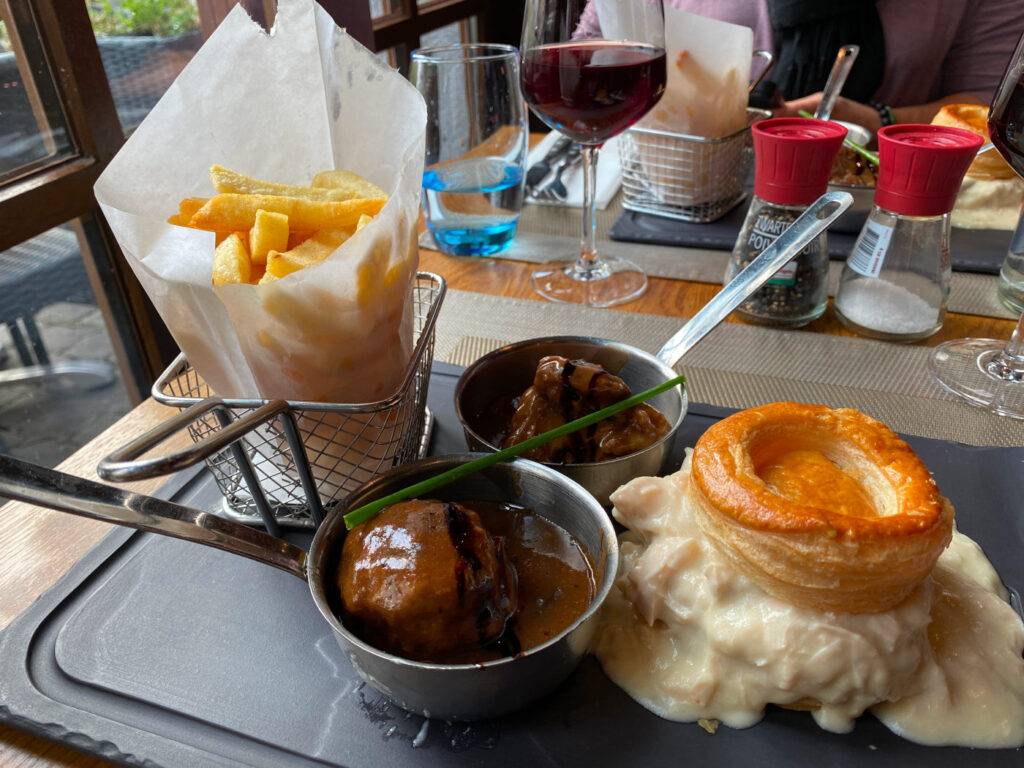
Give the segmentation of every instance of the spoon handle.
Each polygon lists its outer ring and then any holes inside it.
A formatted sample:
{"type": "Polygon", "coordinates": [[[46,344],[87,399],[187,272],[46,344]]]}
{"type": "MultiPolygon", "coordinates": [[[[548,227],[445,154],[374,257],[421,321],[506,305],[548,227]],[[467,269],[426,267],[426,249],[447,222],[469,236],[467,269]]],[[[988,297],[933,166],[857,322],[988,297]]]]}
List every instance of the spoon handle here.
{"type": "Polygon", "coordinates": [[[820,103],[814,114],[815,118],[825,120],[829,118],[844,84],[859,53],[859,45],[844,45],[839,49],[836,59],[825,86],[820,103]]]}
{"type": "Polygon", "coordinates": [[[821,196],[766,249],[740,272],[669,340],[663,346],[656,356],[671,368],[695,345],[745,300],[765,283],[783,266],[794,257],[849,207],[853,199],[849,192],[831,191],[821,196]]]}

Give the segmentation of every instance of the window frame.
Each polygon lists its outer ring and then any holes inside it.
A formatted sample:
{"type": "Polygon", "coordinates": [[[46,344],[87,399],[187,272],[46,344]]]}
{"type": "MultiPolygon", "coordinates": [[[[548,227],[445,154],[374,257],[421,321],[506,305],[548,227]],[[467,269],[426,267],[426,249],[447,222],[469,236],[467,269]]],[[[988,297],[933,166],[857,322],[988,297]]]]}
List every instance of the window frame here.
{"type": "Polygon", "coordinates": [[[170,359],[174,343],[122,256],[102,216],[92,189],[96,180],[124,142],[124,136],[85,2],[51,3],[44,0],[25,0],[17,7],[19,24],[33,26],[62,108],[72,146],[71,152],[24,169],[0,187],[0,250],[6,250],[60,225],[71,224],[75,229],[92,290],[103,315],[128,395],[134,405],[147,398],[151,384],[170,359]]]}
{"type": "Polygon", "coordinates": [[[392,4],[398,3],[398,10],[373,20],[374,49],[378,51],[394,49],[400,53],[392,63],[407,74],[410,53],[421,45],[421,36],[436,29],[459,22],[462,39],[466,38],[468,20],[475,15],[483,20],[490,4],[485,0],[433,0],[420,6],[415,0],[392,0],[392,4]]]}

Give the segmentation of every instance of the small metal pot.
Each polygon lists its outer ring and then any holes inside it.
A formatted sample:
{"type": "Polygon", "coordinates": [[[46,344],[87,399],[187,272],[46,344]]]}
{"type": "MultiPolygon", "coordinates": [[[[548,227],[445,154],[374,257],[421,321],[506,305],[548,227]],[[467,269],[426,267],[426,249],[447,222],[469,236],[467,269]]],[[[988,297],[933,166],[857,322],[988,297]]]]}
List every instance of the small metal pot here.
{"type": "Polygon", "coordinates": [[[374,648],[347,630],[331,597],[332,580],[345,531],[344,526],[330,523],[340,520],[346,509],[352,509],[475,458],[472,454],[428,459],[402,466],[374,480],[348,498],[343,507],[319,529],[310,551],[309,583],[318,608],[335,631],[338,641],[363,679],[401,707],[425,716],[466,721],[493,717],[516,710],[552,691],[573,671],[588,649],[595,629],[597,612],[611,590],[618,566],[618,545],[614,529],[604,510],[579,484],[539,463],[520,459],[498,464],[439,489],[432,497],[447,501],[484,501],[505,502],[527,507],[566,530],[579,543],[594,568],[595,596],[588,610],[559,635],[516,656],[477,664],[441,665],[406,660],[374,648]]]}
{"type": "Polygon", "coordinates": [[[259,530],[195,509],[90,481],[0,455],[0,495],[94,519],[204,544],[277,567],[308,582],[312,598],[361,678],[400,706],[423,716],[454,720],[481,720],[514,711],[550,692],[572,672],[588,649],[595,628],[596,614],[612,587],[618,565],[618,545],[613,527],[603,508],[577,483],[533,461],[521,460],[499,464],[439,489],[431,498],[504,502],[524,506],[564,528],[581,545],[595,570],[595,596],[586,612],[557,636],[514,657],[470,665],[443,665],[412,661],[378,650],[349,631],[342,619],[335,576],[345,532],[344,511],[473,459],[473,454],[428,459],[408,464],[382,475],[354,493],[347,501],[348,507],[333,509],[319,528],[308,554],[302,549],[259,530]]]}
{"type": "MultiPolygon", "coordinates": [[[[463,428],[469,450],[495,451],[499,448],[490,441],[503,425],[494,424],[496,404],[522,394],[531,384],[540,359],[548,355],[561,355],[571,359],[584,359],[598,364],[623,379],[633,392],[639,392],[673,378],[676,374],[672,368],[654,356],[628,344],[592,337],[563,336],[532,339],[503,347],[482,357],[466,369],[459,380],[455,394],[455,409],[463,428]]],[[[687,410],[687,395],[681,387],[676,387],[648,401],[665,416],[671,426],[667,434],[649,447],[629,455],[601,462],[584,462],[571,464],[545,463],[583,486],[604,506],[609,506],[609,495],[620,486],[636,477],[660,475],[670,458],[673,441],[687,410]]]]}

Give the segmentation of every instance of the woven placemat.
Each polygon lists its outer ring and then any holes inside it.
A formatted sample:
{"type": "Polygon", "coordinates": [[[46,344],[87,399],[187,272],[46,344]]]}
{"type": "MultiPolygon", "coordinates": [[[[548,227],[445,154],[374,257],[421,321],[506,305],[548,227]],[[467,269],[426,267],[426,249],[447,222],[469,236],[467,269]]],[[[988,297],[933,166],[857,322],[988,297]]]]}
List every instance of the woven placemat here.
{"type": "MultiPolygon", "coordinates": [[[[782,399],[822,403],[835,407],[855,407],[887,423],[900,432],[975,445],[1024,446],[1024,425],[1016,420],[1000,417],[957,401],[933,380],[927,366],[929,349],[861,339],[726,323],[721,325],[685,357],[679,367],[687,376],[692,400],[720,406],[741,408],[782,399]]],[[[683,322],[678,318],[551,304],[451,290],[438,320],[436,358],[464,366],[504,343],[545,335],[577,334],[615,339],[655,353],[683,322]]]]}
{"type": "MultiPolygon", "coordinates": [[[[534,263],[543,263],[553,260],[575,258],[578,251],[581,212],[577,209],[558,208],[549,206],[526,205],[523,210],[516,239],[507,250],[492,257],[534,263]]],[[[598,247],[602,252],[632,260],[653,277],[718,284],[722,282],[729,257],[728,251],[685,247],[673,247],[602,240],[598,247]]],[[[997,298],[998,278],[990,275],[953,272],[947,308],[952,312],[1010,319],[1017,319],[997,298]]],[[[606,210],[597,212],[599,235],[604,236],[622,211],[619,194],[606,210]]],[[[829,295],[834,296],[843,263],[832,261],[830,265],[829,295]]],[[[435,247],[429,233],[424,233],[419,244],[426,249],[435,247]]]]}

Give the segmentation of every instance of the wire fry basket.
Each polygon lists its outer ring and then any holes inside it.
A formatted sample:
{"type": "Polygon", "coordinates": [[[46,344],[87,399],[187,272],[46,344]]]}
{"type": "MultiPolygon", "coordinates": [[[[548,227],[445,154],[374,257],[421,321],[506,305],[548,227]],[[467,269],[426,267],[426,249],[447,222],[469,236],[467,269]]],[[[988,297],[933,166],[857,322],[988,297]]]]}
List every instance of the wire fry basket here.
{"type": "Polygon", "coordinates": [[[413,284],[411,294],[414,325],[414,351],[398,388],[388,399],[362,404],[331,404],[277,400],[216,398],[182,353],[153,384],[152,395],[157,402],[182,409],[178,415],[104,459],[98,471],[106,480],[127,481],[166,474],[205,460],[224,497],[224,515],[233,519],[264,525],[274,533],[278,526],[317,527],[328,507],[385,470],[425,454],[433,421],[426,402],[434,348],[435,322],[446,291],[443,277],[420,271],[413,284]],[[186,426],[194,445],[173,455],[141,460],[139,456],[186,426]]]}
{"type": "Polygon", "coordinates": [[[745,198],[744,184],[752,166],[753,156],[750,124],[771,114],[766,111],[747,109],[747,126],[725,137],[710,138],[641,127],[632,127],[625,132],[619,144],[623,187],[623,207],[629,210],[691,222],[704,223],[718,220],[745,198]]]}

